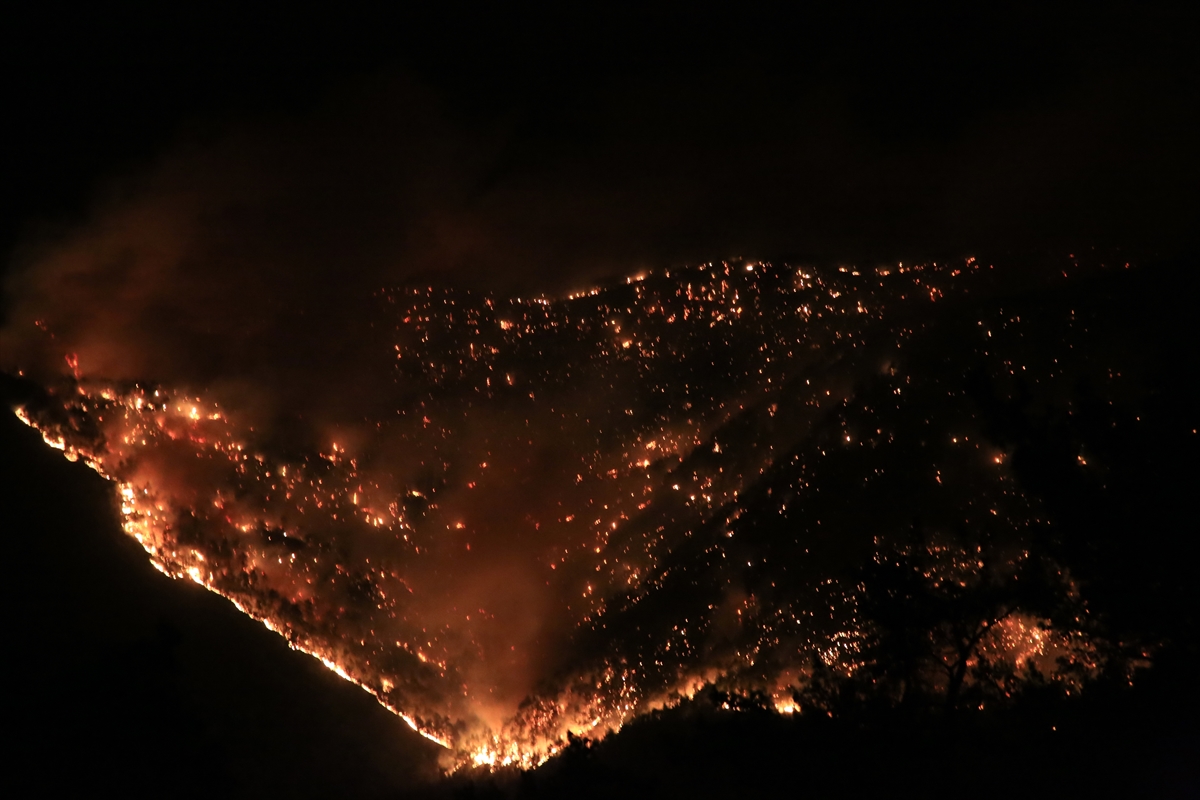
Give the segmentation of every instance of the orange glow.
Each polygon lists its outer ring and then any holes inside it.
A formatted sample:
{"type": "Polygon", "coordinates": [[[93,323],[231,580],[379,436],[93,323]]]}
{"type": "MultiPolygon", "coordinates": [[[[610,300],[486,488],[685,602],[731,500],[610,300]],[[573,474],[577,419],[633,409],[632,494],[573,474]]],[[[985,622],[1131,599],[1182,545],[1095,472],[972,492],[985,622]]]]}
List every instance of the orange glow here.
{"type": "MultiPolygon", "coordinates": [[[[896,382],[879,395],[900,410],[913,389],[879,367],[908,336],[912,309],[953,295],[945,269],[930,267],[828,272],[739,263],[703,265],[665,277],[647,273],[559,300],[500,298],[423,287],[382,290],[395,340],[381,348],[381,394],[317,430],[304,451],[285,451],[251,422],[251,411],[168,387],[112,382],[82,375],[76,355],[66,357],[74,381],[52,409],[16,411],[50,445],[113,482],[124,532],[141,544],[155,569],[213,590],[403,718],[408,726],[451,751],[452,768],[533,767],[563,750],[569,735],[599,738],[647,712],[682,702],[709,685],[745,697],[762,696],[782,715],[802,712],[796,698],[817,666],[848,677],[866,666],[870,630],[858,611],[862,588],[822,574],[793,597],[758,575],[787,586],[771,548],[819,542],[831,521],[786,514],[819,505],[812,482],[826,463],[857,464],[890,441],[887,427],[846,422],[859,377],[896,382]],[[705,603],[680,609],[661,599],[680,587],[705,603]],[[587,641],[586,656],[566,652],[574,641],[587,641]]],[[[975,658],[1054,675],[1060,660],[1094,667],[1094,653],[1081,637],[1057,632],[1043,619],[1011,612],[982,636],[975,658]]],[[[1005,456],[980,445],[975,427],[937,431],[937,446],[968,458],[982,485],[970,523],[1020,531],[1029,526],[1027,503],[1003,481],[1005,456]]],[[[894,554],[880,538],[872,556],[920,559],[919,580],[932,590],[976,585],[986,573],[984,556],[945,544],[894,554]]],[[[918,479],[946,495],[958,475],[941,462],[918,479]]],[[[879,475],[883,459],[859,477],[862,486],[879,475]]]]}

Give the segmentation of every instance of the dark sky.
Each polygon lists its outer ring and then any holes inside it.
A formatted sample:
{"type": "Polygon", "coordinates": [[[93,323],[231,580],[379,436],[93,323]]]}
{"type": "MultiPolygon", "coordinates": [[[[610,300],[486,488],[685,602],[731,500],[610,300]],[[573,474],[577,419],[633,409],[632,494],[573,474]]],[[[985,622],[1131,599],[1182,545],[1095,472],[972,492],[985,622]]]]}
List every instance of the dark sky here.
{"type": "Polygon", "coordinates": [[[300,172],[330,200],[285,212],[288,233],[312,218],[342,217],[340,233],[378,241],[398,217],[422,220],[424,235],[405,232],[404,252],[437,268],[506,273],[512,281],[627,268],[630,263],[666,264],[736,255],[879,261],[1101,246],[1172,253],[1193,243],[1197,176],[1195,55],[1187,40],[1194,14],[1178,8],[1102,3],[1079,9],[1041,4],[896,8],[815,4],[804,12],[595,9],[550,14],[452,5],[388,16],[297,12],[282,6],[244,10],[141,8],[28,11],[5,25],[7,147],[0,241],[6,248],[139,191],[140,181],[190,158],[209,158],[202,170],[218,172],[247,148],[279,154],[259,181],[288,182],[300,172]]]}
{"type": "MultiPolygon", "coordinates": [[[[802,13],[576,8],[548,15],[514,7],[439,4],[437,10],[367,15],[267,6],[74,7],[46,4],[3,13],[0,23],[7,144],[0,154],[0,243],[6,272],[18,272],[50,249],[149,211],[174,224],[232,233],[193,268],[200,286],[217,286],[244,267],[268,280],[287,274],[299,306],[329,289],[424,273],[507,288],[557,289],[611,272],[736,256],[867,263],[980,256],[1003,262],[1096,248],[1150,263],[1194,255],[1200,170],[1194,11],[1167,5],[1096,3],[1083,9],[1041,4],[874,9],[843,4],[815,5],[802,13]]],[[[214,597],[159,577],[120,534],[98,479],[47,450],[12,418],[3,423],[5,529],[13,525],[22,546],[5,553],[9,602],[21,619],[7,654],[24,664],[10,709],[28,736],[16,780],[25,786],[189,786],[208,794],[376,794],[402,788],[429,770],[430,754],[395,719],[214,597]]],[[[135,252],[148,240],[138,229],[116,237],[135,252]]],[[[5,384],[5,402],[18,401],[20,389],[5,384]]]]}

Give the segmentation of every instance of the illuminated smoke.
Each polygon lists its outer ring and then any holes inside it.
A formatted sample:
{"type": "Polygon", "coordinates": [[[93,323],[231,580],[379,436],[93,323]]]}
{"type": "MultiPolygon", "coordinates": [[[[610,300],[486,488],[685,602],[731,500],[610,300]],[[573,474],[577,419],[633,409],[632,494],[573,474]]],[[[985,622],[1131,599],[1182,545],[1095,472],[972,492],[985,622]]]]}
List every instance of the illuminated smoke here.
{"type": "MultiPolygon", "coordinates": [[[[742,697],[761,696],[784,713],[820,706],[819,685],[831,676],[879,675],[880,692],[891,691],[878,662],[874,586],[902,585],[933,603],[1013,585],[1036,569],[1044,524],[974,420],[950,369],[922,351],[925,325],[942,306],[987,289],[979,265],[826,271],[738,262],[643,274],[567,296],[525,298],[411,281],[363,292],[337,350],[308,359],[305,320],[273,318],[276,358],[304,381],[240,376],[237,392],[221,382],[219,360],[193,375],[177,364],[155,371],[174,344],[142,362],[76,345],[87,340],[45,324],[21,333],[23,366],[53,386],[52,400],[19,412],[53,444],[115,482],[124,525],[162,572],[206,585],[370,693],[449,750],[451,766],[537,765],[576,735],[596,736],[708,686],[742,697]]],[[[934,617],[922,634],[931,654],[923,690],[945,694],[992,668],[1014,692],[1030,670],[1071,682],[1099,665],[1082,633],[1050,627],[1037,603],[980,604],[967,632],[934,617]]],[[[982,358],[991,334],[981,319],[959,354],[982,358]]]]}

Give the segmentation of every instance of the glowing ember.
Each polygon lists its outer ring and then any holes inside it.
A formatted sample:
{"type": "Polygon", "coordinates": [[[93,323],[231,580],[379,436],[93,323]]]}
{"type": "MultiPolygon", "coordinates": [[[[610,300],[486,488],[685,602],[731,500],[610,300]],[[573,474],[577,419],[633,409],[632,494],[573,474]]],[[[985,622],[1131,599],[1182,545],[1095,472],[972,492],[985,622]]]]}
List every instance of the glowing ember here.
{"type": "MultiPolygon", "coordinates": [[[[217,592],[338,674],[364,688],[416,730],[451,749],[453,767],[536,766],[563,748],[569,735],[595,737],[709,686],[742,698],[762,694],[779,713],[801,712],[822,675],[863,676],[877,668],[878,606],[886,592],[909,592],[931,655],[922,677],[928,691],[953,695],[974,684],[1012,694],[1029,675],[1073,681],[1099,665],[1084,634],[1051,627],[1043,610],[1017,593],[989,605],[963,599],[1014,586],[1035,566],[1044,524],[1007,472],[1004,455],[985,439],[958,387],[917,356],[930,303],[941,309],[985,282],[978,265],[822,273],[761,264],[720,264],[633,279],[559,299],[508,300],[461,291],[404,288],[379,292],[375,323],[390,335],[378,348],[378,391],[309,453],[284,448],[240,410],[169,386],[115,384],[88,374],[86,360],[72,355],[70,387],[43,408],[17,410],[50,444],[115,482],[125,531],[144,546],[154,567],[217,592]],[[942,608],[972,608],[968,620],[940,614],[942,608]]],[[[1000,353],[988,321],[963,352],[1011,373],[1015,358],[1000,353]]],[[[1063,577],[1063,597],[1078,597],[1063,577]]]]}

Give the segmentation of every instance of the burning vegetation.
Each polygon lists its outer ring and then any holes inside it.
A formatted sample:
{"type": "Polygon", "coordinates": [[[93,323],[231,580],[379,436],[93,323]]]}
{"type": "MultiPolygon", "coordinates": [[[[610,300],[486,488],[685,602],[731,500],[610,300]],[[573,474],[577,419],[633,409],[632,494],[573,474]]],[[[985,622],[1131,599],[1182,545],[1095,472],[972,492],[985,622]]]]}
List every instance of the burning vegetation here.
{"type": "MultiPolygon", "coordinates": [[[[1003,439],[981,421],[983,407],[1021,396],[1050,405],[1064,402],[1083,328],[1071,314],[1025,318],[994,303],[994,273],[971,260],[964,264],[828,270],[738,262],[645,274],[560,298],[509,298],[459,289],[405,285],[375,292],[362,359],[372,375],[307,447],[205,391],[91,374],[86,358],[61,352],[68,371],[41,403],[17,410],[49,443],[113,481],[126,532],[144,546],[154,567],[219,593],[448,748],[447,768],[539,765],[579,737],[594,738],[706,688],[787,713],[834,713],[849,702],[977,707],[1006,703],[1033,684],[1077,693],[1105,664],[1107,650],[1074,579],[1055,557],[1054,532],[1039,501],[1015,479],[1003,439]]],[[[1120,373],[1108,370],[1109,390],[1119,391],[1120,373]]],[[[1093,469],[1081,451],[1077,469],[1093,469]]]]}

